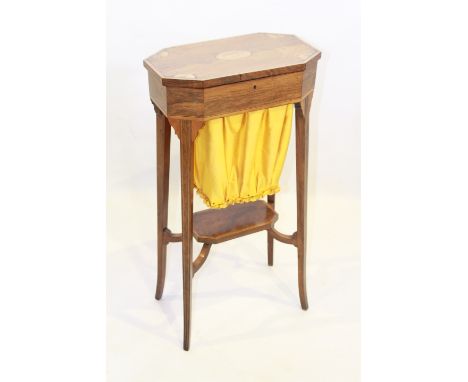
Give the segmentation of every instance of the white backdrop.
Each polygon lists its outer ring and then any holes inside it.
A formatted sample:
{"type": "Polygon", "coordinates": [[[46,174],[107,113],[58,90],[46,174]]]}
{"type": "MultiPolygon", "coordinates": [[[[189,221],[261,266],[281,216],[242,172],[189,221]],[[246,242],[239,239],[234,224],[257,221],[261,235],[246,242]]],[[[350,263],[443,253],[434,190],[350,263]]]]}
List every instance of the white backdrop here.
{"type": "MultiPolygon", "coordinates": [[[[359,263],[360,135],[360,26],[358,1],[337,0],[323,1],[238,1],[231,3],[216,1],[129,1],[115,0],[108,3],[107,48],[107,105],[108,247],[107,275],[108,301],[108,372],[110,381],[177,381],[190,374],[195,380],[215,381],[224,380],[355,381],[359,379],[359,263]],[[167,280],[163,299],[158,303],[154,299],[156,261],[155,254],[155,117],[148,93],[147,76],[141,60],[164,47],[255,32],[293,33],[322,51],[311,112],[308,262],[309,311],[301,312],[298,301],[294,249],[277,243],[274,268],[266,267],[266,235],[262,233],[214,247],[209,259],[194,281],[193,329],[190,353],[182,352],[182,315],[180,245],[174,244],[169,247],[167,280]]],[[[283,232],[293,232],[295,219],[294,150],[289,150],[276,202],[281,217],[277,225],[283,232]]],[[[169,225],[175,232],[180,229],[179,159],[178,140],[172,135],[169,225]]],[[[204,208],[199,198],[195,196],[195,210],[204,208]]]]}

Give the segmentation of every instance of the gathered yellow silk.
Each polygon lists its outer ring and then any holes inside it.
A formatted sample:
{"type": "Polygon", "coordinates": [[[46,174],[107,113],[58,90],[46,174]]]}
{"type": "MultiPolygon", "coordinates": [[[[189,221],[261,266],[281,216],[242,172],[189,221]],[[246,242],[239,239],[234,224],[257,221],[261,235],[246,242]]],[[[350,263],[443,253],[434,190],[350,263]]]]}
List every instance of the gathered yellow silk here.
{"type": "Polygon", "coordinates": [[[279,180],[289,144],[292,121],[292,104],[215,119],[207,121],[199,131],[195,141],[194,154],[194,183],[196,190],[207,206],[214,208],[222,208],[232,204],[254,201],[267,195],[279,192],[279,180]]]}

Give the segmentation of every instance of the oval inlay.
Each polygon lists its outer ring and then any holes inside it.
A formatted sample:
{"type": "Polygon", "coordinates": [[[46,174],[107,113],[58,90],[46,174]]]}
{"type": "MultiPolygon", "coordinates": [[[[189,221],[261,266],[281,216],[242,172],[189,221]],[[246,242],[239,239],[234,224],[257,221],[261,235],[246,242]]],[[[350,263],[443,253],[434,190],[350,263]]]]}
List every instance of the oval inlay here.
{"type": "Polygon", "coordinates": [[[195,79],[196,77],[195,75],[191,73],[186,73],[188,74],[178,74],[173,76],[174,78],[181,79],[195,79]]]}
{"type": "Polygon", "coordinates": [[[246,50],[232,50],[234,51],[229,51],[223,52],[217,55],[216,58],[222,60],[234,60],[247,57],[251,55],[251,52],[246,50]]]}
{"type": "Polygon", "coordinates": [[[166,51],[162,51],[157,55],[160,57],[166,57],[170,54],[166,51]]]}

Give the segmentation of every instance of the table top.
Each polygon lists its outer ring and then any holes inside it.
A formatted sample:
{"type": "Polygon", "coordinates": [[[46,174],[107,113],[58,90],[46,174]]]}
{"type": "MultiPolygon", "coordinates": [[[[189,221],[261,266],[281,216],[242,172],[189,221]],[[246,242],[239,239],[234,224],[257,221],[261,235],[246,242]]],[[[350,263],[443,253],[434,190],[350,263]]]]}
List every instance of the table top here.
{"type": "Polygon", "coordinates": [[[320,52],[294,35],[265,33],[257,33],[246,35],[166,48],[160,51],[144,60],[144,66],[151,72],[160,77],[164,86],[175,87],[205,88],[282,74],[304,71],[307,63],[320,58],[320,52]]]}

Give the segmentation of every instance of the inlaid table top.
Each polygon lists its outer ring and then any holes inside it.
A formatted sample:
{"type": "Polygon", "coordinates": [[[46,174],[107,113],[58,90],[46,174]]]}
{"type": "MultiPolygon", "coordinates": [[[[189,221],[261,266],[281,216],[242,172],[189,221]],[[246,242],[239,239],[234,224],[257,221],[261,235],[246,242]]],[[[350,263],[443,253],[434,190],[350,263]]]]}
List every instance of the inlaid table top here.
{"type": "Polygon", "coordinates": [[[304,71],[307,63],[320,58],[320,52],[294,35],[262,33],[246,35],[166,48],[144,60],[144,64],[148,71],[153,72],[162,79],[162,85],[173,87],[205,88],[283,74],[304,71]]]}

